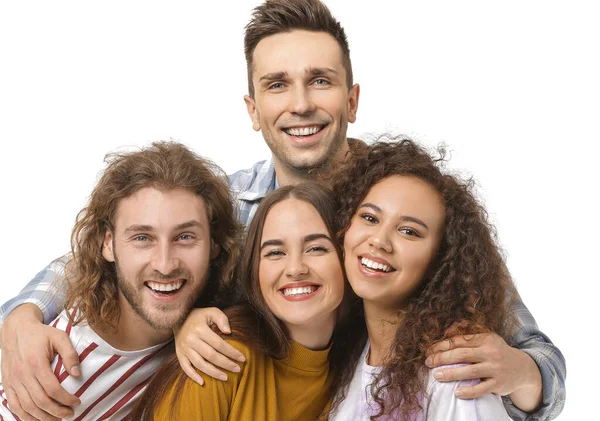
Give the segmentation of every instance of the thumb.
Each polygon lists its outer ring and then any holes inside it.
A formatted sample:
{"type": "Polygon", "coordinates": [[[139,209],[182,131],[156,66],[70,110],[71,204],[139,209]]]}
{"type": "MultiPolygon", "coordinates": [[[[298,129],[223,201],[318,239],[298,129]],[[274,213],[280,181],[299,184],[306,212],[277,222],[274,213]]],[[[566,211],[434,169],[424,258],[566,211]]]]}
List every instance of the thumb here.
{"type": "Polygon", "coordinates": [[[81,374],[79,363],[79,359],[78,355],[70,341],[68,336],[63,332],[56,332],[60,333],[53,338],[53,344],[56,351],[61,357],[65,368],[70,375],[78,378],[81,374]]]}

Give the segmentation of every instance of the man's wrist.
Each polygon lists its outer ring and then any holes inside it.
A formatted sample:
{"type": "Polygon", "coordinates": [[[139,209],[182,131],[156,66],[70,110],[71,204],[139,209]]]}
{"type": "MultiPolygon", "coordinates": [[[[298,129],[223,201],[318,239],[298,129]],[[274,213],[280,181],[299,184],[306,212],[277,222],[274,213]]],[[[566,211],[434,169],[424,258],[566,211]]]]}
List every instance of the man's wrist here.
{"type": "Polygon", "coordinates": [[[542,379],[540,370],[533,358],[526,353],[520,350],[516,350],[520,353],[523,362],[521,366],[524,374],[522,381],[522,386],[509,394],[510,399],[516,407],[527,413],[531,413],[534,412],[541,407],[542,401],[542,379]]]}
{"type": "Polygon", "coordinates": [[[6,320],[10,320],[14,318],[18,318],[22,322],[32,322],[36,321],[43,324],[43,314],[40,308],[36,305],[32,303],[24,303],[15,308],[7,317],[6,320]]]}

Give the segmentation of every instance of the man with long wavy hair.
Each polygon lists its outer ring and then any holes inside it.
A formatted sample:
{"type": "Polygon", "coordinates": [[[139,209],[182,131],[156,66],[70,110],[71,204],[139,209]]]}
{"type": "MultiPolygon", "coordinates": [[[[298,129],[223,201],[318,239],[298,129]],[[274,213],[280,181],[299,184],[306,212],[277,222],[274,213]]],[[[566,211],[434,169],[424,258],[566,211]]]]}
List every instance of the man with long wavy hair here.
{"type": "MultiPolygon", "coordinates": [[[[129,416],[133,402],[142,392],[157,367],[174,349],[170,345],[174,329],[179,326],[196,303],[205,305],[215,301],[217,290],[231,281],[238,254],[237,236],[238,226],[229,189],[217,167],[179,144],[171,142],[159,142],[136,152],[107,155],[108,165],[92,193],[88,205],[79,213],[71,238],[72,252],[66,263],[61,283],[66,283],[65,308],[50,325],[67,333],[78,355],[80,364],[78,377],[70,376],[59,356],[52,361],[53,372],[65,389],[80,399],[80,404],[73,408],[75,419],[123,419],[129,416]]],[[[20,409],[7,405],[7,395],[15,392],[0,390],[0,420],[20,419],[10,412],[20,409]]],[[[31,403],[19,400],[20,406],[25,407],[31,403]]]]}

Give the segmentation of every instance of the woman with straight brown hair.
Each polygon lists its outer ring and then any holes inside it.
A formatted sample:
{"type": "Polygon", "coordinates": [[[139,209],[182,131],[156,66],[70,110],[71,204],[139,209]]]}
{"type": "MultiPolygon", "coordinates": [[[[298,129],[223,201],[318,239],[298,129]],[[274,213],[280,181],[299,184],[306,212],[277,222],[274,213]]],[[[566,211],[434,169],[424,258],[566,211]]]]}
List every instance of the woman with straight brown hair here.
{"type": "Polygon", "coordinates": [[[134,420],[253,420],[275,421],[294,420],[314,421],[326,411],[331,384],[339,369],[329,363],[330,354],[336,352],[330,345],[337,319],[337,309],[343,299],[345,284],[339,250],[334,239],[336,231],[334,205],[329,191],[315,184],[282,187],[263,199],[249,229],[242,261],[241,282],[246,302],[224,310],[230,319],[232,333],[226,340],[236,346],[246,357],[240,372],[231,374],[226,382],[210,379],[202,387],[190,379],[182,371],[175,355],[158,371],[141,398],[133,414],[134,420]]]}

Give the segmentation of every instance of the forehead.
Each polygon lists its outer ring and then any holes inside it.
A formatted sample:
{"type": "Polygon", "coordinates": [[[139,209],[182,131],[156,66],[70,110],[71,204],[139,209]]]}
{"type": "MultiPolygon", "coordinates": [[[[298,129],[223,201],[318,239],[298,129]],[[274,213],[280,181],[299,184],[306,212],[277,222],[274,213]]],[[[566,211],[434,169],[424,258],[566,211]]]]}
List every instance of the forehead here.
{"type": "Polygon", "coordinates": [[[263,239],[269,239],[273,238],[286,239],[303,238],[309,234],[318,233],[328,234],[327,227],[316,209],[309,203],[296,199],[291,198],[275,204],[270,210],[265,220],[262,236],[263,239]]]}
{"type": "Polygon", "coordinates": [[[341,77],[345,77],[345,72],[342,61],[342,51],[334,37],[325,32],[316,32],[301,30],[296,30],[289,32],[280,33],[263,38],[257,45],[253,53],[254,77],[275,72],[304,73],[305,69],[313,67],[325,67],[332,68],[338,71],[341,77]]]}
{"type": "Polygon", "coordinates": [[[411,176],[394,175],[386,178],[374,185],[367,194],[362,203],[368,202],[376,205],[381,208],[383,212],[392,215],[408,215],[431,220],[443,220],[445,213],[445,209],[442,198],[438,192],[428,183],[417,177],[411,176]]]}
{"type": "Polygon", "coordinates": [[[146,187],[123,199],[118,204],[115,216],[115,225],[124,228],[133,224],[168,227],[193,220],[198,220],[202,225],[208,226],[208,213],[204,199],[187,189],[179,188],[167,190],[150,187],[146,187]]]}

